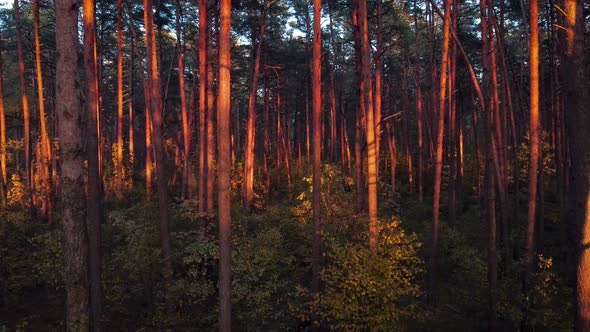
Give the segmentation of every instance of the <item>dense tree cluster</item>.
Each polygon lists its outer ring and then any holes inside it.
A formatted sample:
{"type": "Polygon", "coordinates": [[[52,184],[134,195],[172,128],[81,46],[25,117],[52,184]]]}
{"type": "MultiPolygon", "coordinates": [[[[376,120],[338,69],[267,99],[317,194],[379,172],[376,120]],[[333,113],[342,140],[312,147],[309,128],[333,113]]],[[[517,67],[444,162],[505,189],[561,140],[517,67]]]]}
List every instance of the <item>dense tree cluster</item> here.
{"type": "Polygon", "coordinates": [[[431,0],[421,1],[359,0],[114,0],[13,0],[0,7],[0,330],[351,330],[590,330],[590,149],[585,140],[590,133],[589,4],[582,0],[431,0]]]}

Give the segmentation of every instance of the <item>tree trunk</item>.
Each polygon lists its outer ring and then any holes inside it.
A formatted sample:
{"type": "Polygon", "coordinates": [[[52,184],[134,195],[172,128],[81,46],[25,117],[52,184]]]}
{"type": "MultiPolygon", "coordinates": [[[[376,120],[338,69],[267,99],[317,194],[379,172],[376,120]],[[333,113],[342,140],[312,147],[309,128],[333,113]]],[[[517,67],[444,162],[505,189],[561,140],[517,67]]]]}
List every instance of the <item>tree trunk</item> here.
{"type": "Polygon", "coordinates": [[[117,0],[117,140],[116,163],[116,187],[115,192],[116,196],[119,200],[123,199],[124,170],[123,159],[123,88],[124,90],[123,81],[123,56],[122,52],[123,44],[122,17],[122,0],[117,0]]]}
{"type": "Polygon", "coordinates": [[[14,0],[14,17],[16,29],[17,48],[19,67],[19,74],[21,94],[22,106],[24,125],[24,141],[25,167],[27,186],[30,202],[32,205],[34,202],[34,197],[32,187],[32,179],[30,155],[31,155],[30,150],[30,117],[29,104],[26,85],[24,57],[22,41],[20,15],[19,0],[14,0]]]}
{"type": "Polygon", "coordinates": [[[258,77],[260,69],[260,62],[266,26],[267,2],[265,1],[263,5],[264,7],[262,15],[258,42],[254,58],[248,103],[248,116],[246,130],[246,145],[244,153],[243,197],[243,203],[244,207],[249,207],[254,197],[254,175],[255,153],[255,146],[256,134],[255,130],[256,118],[256,100],[258,84],[258,77]]]}
{"type": "Polygon", "coordinates": [[[154,22],[152,4],[152,0],[144,0],[144,17],[146,36],[146,44],[148,71],[148,81],[151,91],[150,114],[153,133],[152,137],[154,143],[156,162],[156,167],[157,185],[160,216],[159,229],[160,227],[160,244],[162,252],[163,266],[163,272],[167,281],[171,280],[173,271],[172,264],[172,250],[170,240],[169,225],[168,202],[168,185],[166,167],[166,154],[163,137],[162,101],[160,91],[158,64],[155,35],[154,30],[154,22]]]}
{"type": "Polygon", "coordinates": [[[86,206],[84,184],[84,172],[82,114],[79,96],[80,92],[80,83],[77,66],[79,45],[78,26],[78,0],[55,0],[56,30],[56,95],[56,112],[58,119],[58,131],[60,143],[60,157],[61,169],[60,178],[61,224],[63,228],[64,272],[66,295],[66,331],[89,331],[89,314],[88,263],[88,246],[87,231],[85,223],[86,206]]]}
{"type": "Polygon", "coordinates": [[[42,190],[45,197],[43,210],[48,219],[49,224],[53,224],[52,191],[51,187],[50,168],[51,152],[47,127],[47,122],[45,108],[45,102],[43,92],[43,85],[41,61],[41,54],[39,32],[39,0],[34,0],[33,3],[34,25],[35,45],[35,62],[39,110],[41,138],[40,160],[41,158],[41,174],[42,190]]]}
{"type": "Polygon", "coordinates": [[[361,40],[359,19],[358,6],[359,8],[358,0],[353,0],[353,5],[352,22],[353,26],[355,43],[355,56],[358,78],[358,96],[359,94],[355,120],[355,175],[356,197],[356,209],[358,213],[365,208],[365,202],[363,174],[362,141],[362,118],[365,113],[365,97],[361,85],[363,79],[361,71],[362,64],[361,47],[361,40]]]}
{"type": "Polygon", "coordinates": [[[382,107],[382,90],[383,62],[384,53],[383,44],[383,9],[382,0],[376,0],[377,14],[377,27],[376,36],[377,40],[375,66],[375,111],[375,150],[376,166],[377,178],[378,180],[380,153],[381,131],[382,107]]]}
{"type": "Polygon", "coordinates": [[[84,50],[84,61],[87,80],[86,93],[87,97],[86,106],[88,110],[87,137],[88,181],[88,205],[87,220],[89,247],[89,271],[91,328],[95,330],[100,329],[101,309],[102,305],[101,278],[101,254],[100,250],[101,236],[101,213],[102,207],[100,186],[98,148],[98,134],[97,130],[99,98],[97,71],[96,46],[95,11],[94,0],[83,0],[84,50]]]}
{"type": "Polygon", "coordinates": [[[577,255],[575,305],[575,332],[590,331],[590,249],[588,245],[590,241],[590,150],[587,144],[587,136],[590,131],[590,117],[588,111],[588,97],[587,92],[589,88],[587,67],[588,59],[584,46],[585,17],[583,11],[583,1],[564,0],[564,9],[567,14],[565,21],[566,35],[566,46],[564,61],[563,79],[564,83],[564,99],[566,103],[566,120],[569,127],[568,130],[572,163],[572,175],[571,182],[573,187],[571,201],[574,217],[574,225],[577,235],[576,243],[577,255]]]}
{"type": "Polygon", "coordinates": [[[321,119],[322,113],[321,106],[321,48],[322,44],[321,35],[321,0],[314,0],[313,33],[313,58],[312,67],[313,117],[313,201],[312,199],[313,220],[312,267],[312,291],[319,294],[320,286],[321,240],[320,236],[321,226],[321,119]]]}
{"type": "Polygon", "coordinates": [[[368,166],[368,199],[369,221],[369,246],[372,252],[376,253],[377,249],[377,225],[378,221],[377,217],[377,167],[375,135],[375,122],[373,106],[372,82],[371,75],[370,42],[368,32],[368,26],[366,1],[358,1],[358,9],[361,43],[361,69],[362,75],[361,86],[361,90],[365,97],[366,125],[366,133],[368,157],[367,156],[368,166]]]}
{"type": "Polygon", "coordinates": [[[185,89],[184,66],[184,61],[182,41],[181,12],[181,5],[180,0],[176,0],[176,24],[177,46],[178,72],[181,107],[182,134],[183,142],[183,168],[181,196],[186,199],[188,192],[190,163],[189,165],[190,156],[191,134],[189,130],[189,122],[187,110],[185,89]]]}
{"type": "Polygon", "coordinates": [[[231,197],[230,176],[231,172],[230,155],[230,109],[231,105],[230,58],[230,40],[231,6],[231,0],[221,0],[219,46],[219,74],[218,78],[217,123],[219,160],[218,183],[218,210],[219,224],[220,248],[219,295],[219,329],[223,332],[229,332],[231,328],[231,215],[231,197]]]}
{"type": "MultiPolygon", "coordinates": [[[[213,61],[208,61],[207,66],[207,114],[206,129],[207,149],[206,162],[207,166],[206,177],[206,210],[209,214],[213,212],[214,202],[214,191],[215,169],[215,154],[216,150],[215,143],[215,134],[214,130],[215,126],[214,118],[215,112],[215,95],[213,86],[214,78],[214,72],[213,61]]],[[[213,44],[213,32],[214,26],[212,17],[207,31],[208,37],[207,42],[208,52],[211,57],[215,59],[213,44]]],[[[209,1],[215,4],[214,0],[209,1]]]]}
{"type": "Polygon", "coordinates": [[[128,157],[129,171],[131,172],[130,177],[130,190],[133,187],[135,154],[134,147],[134,117],[133,112],[134,92],[133,83],[134,73],[134,69],[133,65],[136,58],[135,51],[135,45],[134,43],[135,39],[132,33],[130,39],[131,55],[131,59],[129,62],[129,80],[128,87],[129,91],[128,102],[128,112],[129,116],[128,123],[129,128],[128,129],[128,157]]]}
{"type": "Polygon", "coordinates": [[[530,55],[529,59],[530,63],[530,126],[529,130],[530,140],[530,152],[528,198],[528,207],[527,228],[525,248],[525,258],[524,289],[527,293],[529,286],[529,279],[534,270],[534,236],[536,220],[536,212],[538,181],[540,150],[540,127],[539,104],[539,41],[538,18],[538,0],[530,0],[530,55]]]}
{"type": "Polygon", "coordinates": [[[206,211],[207,202],[206,204],[207,162],[206,130],[207,126],[206,122],[207,116],[207,45],[208,41],[207,34],[207,0],[199,0],[199,88],[199,175],[198,186],[199,212],[202,213],[206,211]]]}
{"type": "Polygon", "coordinates": [[[429,273],[429,292],[431,303],[435,297],[434,293],[436,286],[436,273],[439,227],[439,220],[440,198],[443,158],[443,142],[444,128],[445,106],[447,87],[447,75],[449,56],[450,24],[450,16],[451,0],[445,0],[444,3],[445,8],[444,13],[443,40],[441,62],[442,60],[440,78],[438,123],[435,162],[435,175],[434,186],[433,209],[432,239],[430,252],[429,273]]]}

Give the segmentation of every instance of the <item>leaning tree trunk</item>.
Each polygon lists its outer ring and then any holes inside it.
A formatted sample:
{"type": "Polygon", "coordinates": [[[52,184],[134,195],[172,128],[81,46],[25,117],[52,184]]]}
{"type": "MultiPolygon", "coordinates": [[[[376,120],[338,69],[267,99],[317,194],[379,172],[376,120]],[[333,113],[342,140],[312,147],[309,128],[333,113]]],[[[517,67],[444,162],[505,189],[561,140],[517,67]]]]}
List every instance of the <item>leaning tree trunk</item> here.
{"type": "Polygon", "coordinates": [[[259,38],[254,57],[254,61],[252,69],[252,73],[248,103],[248,116],[246,130],[246,145],[244,153],[244,165],[243,188],[243,204],[245,207],[249,207],[254,197],[254,175],[255,153],[255,140],[256,135],[255,131],[256,115],[256,101],[258,82],[258,77],[260,69],[260,63],[265,31],[267,26],[266,19],[267,5],[265,0],[261,22],[259,38]]]}
{"type": "Polygon", "coordinates": [[[437,256],[439,229],[439,218],[440,198],[443,158],[443,144],[444,128],[445,106],[447,87],[447,75],[449,56],[450,24],[450,8],[451,0],[444,0],[444,15],[442,61],[440,78],[438,122],[435,162],[435,174],[434,187],[433,210],[432,239],[430,252],[429,273],[429,294],[431,301],[434,300],[434,291],[436,287],[436,274],[437,256]]]}

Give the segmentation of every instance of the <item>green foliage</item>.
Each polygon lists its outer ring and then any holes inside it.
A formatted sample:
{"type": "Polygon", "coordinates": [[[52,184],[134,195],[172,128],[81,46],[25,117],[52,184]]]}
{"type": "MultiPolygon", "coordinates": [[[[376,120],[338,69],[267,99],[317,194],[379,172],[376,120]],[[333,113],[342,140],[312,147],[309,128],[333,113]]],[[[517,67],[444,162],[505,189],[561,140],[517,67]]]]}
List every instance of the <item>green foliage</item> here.
{"type": "MultiPolygon", "coordinates": [[[[541,147],[540,170],[548,178],[556,174],[555,163],[555,154],[549,141],[550,137],[548,131],[541,131],[541,147]]],[[[519,146],[517,152],[518,164],[520,165],[519,174],[521,181],[525,184],[527,183],[529,176],[530,152],[530,137],[527,133],[525,137],[525,141],[519,146]]]]}
{"type": "MultiPolygon", "coordinates": [[[[354,212],[354,205],[347,202],[354,201],[354,192],[348,189],[349,179],[341,174],[337,167],[325,164],[322,169],[322,210],[324,261],[321,276],[323,288],[320,294],[313,294],[303,286],[297,287],[297,298],[292,301],[291,308],[300,319],[317,324],[324,324],[332,330],[343,330],[352,331],[374,329],[379,330],[406,329],[410,320],[419,320],[424,317],[418,301],[422,293],[420,280],[423,272],[423,263],[417,254],[421,245],[416,234],[408,234],[401,228],[399,219],[395,217],[380,223],[378,240],[379,246],[377,253],[373,253],[368,249],[367,218],[354,212]]],[[[300,202],[293,210],[294,217],[307,227],[308,243],[311,243],[311,179],[307,178],[310,188],[297,197],[300,202]]]]}
{"type": "Polygon", "coordinates": [[[306,248],[309,242],[303,236],[303,226],[295,221],[290,215],[289,209],[278,207],[273,207],[259,214],[236,213],[232,242],[233,248],[233,280],[232,287],[234,308],[236,317],[245,330],[251,330],[255,328],[263,330],[283,330],[288,329],[296,323],[295,318],[289,310],[288,302],[295,290],[296,285],[304,272],[300,263],[305,259],[306,248]]]}
{"type": "Polygon", "coordinates": [[[39,283],[45,283],[56,290],[60,291],[64,289],[63,272],[63,251],[61,239],[61,232],[54,231],[52,232],[44,232],[31,238],[31,243],[34,249],[32,256],[34,276],[39,283]]]}
{"type": "Polygon", "coordinates": [[[331,330],[358,331],[371,329],[378,330],[402,330],[407,327],[410,319],[418,319],[422,316],[419,304],[419,299],[422,293],[420,280],[423,270],[423,263],[416,253],[420,245],[415,234],[407,235],[399,226],[399,222],[395,217],[383,224],[379,236],[379,248],[376,254],[372,253],[365,243],[353,242],[342,242],[325,236],[326,260],[321,276],[323,287],[321,294],[311,295],[310,310],[320,314],[315,319],[326,323],[331,330]]]}
{"type": "MultiPolygon", "coordinates": [[[[539,254],[536,270],[530,280],[530,288],[527,294],[523,294],[521,288],[521,278],[506,279],[502,283],[498,307],[498,312],[500,316],[516,322],[522,321],[526,317],[526,323],[536,329],[554,331],[573,330],[572,303],[571,298],[572,290],[557,273],[553,258],[539,254]]],[[[522,264],[516,264],[515,268],[522,271],[522,264]]]]}

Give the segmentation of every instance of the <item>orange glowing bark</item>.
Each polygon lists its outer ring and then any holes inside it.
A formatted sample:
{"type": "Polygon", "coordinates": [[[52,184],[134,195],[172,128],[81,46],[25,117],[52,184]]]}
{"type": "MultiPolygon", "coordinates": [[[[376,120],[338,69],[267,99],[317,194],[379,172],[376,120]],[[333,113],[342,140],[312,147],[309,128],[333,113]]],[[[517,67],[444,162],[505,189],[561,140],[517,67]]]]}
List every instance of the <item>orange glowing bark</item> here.
{"type": "MultiPolygon", "coordinates": [[[[215,156],[216,150],[215,141],[215,96],[214,85],[213,85],[215,73],[213,65],[213,61],[208,61],[207,68],[207,110],[206,133],[206,165],[207,169],[206,174],[206,211],[212,214],[214,206],[214,191],[215,169],[215,156]]],[[[208,52],[214,59],[213,37],[213,20],[211,20],[207,31],[208,37],[208,52]]]]}
{"type": "Polygon", "coordinates": [[[158,197],[160,220],[159,224],[160,238],[160,243],[163,261],[163,272],[168,281],[172,276],[173,271],[172,264],[172,252],[169,229],[168,198],[168,182],[166,168],[166,154],[163,137],[163,127],[162,100],[161,96],[155,33],[154,30],[154,21],[152,4],[152,0],[144,0],[144,17],[146,36],[146,46],[148,70],[148,83],[151,93],[150,114],[155,152],[158,197]]]}
{"type": "Polygon", "coordinates": [[[91,325],[100,329],[101,301],[102,296],[100,279],[101,269],[101,254],[100,250],[101,236],[101,212],[102,208],[100,187],[99,166],[98,131],[97,127],[99,110],[98,105],[99,100],[97,66],[95,15],[94,0],[84,0],[83,4],[84,48],[84,61],[87,80],[86,92],[87,96],[86,106],[88,110],[88,125],[87,129],[88,137],[87,149],[88,167],[88,203],[87,220],[89,247],[89,272],[91,319],[91,325]]]}
{"type": "Polygon", "coordinates": [[[199,88],[199,169],[198,186],[199,212],[206,212],[206,200],[207,156],[206,134],[207,102],[207,45],[208,41],[207,34],[207,0],[199,0],[199,88]]]}
{"type": "Polygon", "coordinates": [[[230,148],[230,109],[231,105],[230,58],[230,40],[231,6],[231,0],[221,0],[219,47],[219,64],[217,112],[217,124],[219,157],[218,186],[218,211],[220,240],[219,305],[219,329],[223,332],[231,332],[231,244],[230,240],[231,232],[231,198],[230,175],[231,171],[230,148]]]}
{"type": "Polygon", "coordinates": [[[358,19],[360,28],[361,46],[361,89],[365,97],[366,125],[366,129],[368,173],[368,199],[369,225],[369,245],[372,252],[376,252],[377,248],[377,225],[378,221],[377,216],[377,162],[375,136],[375,120],[373,106],[372,82],[370,66],[371,65],[370,52],[370,44],[368,32],[368,25],[366,1],[358,1],[358,19]]]}
{"type": "Polygon", "coordinates": [[[122,52],[123,44],[122,17],[122,0],[117,0],[117,140],[116,163],[116,188],[115,192],[118,199],[123,199],[123,185],[124,181],[123,166],[123,87],[123,56],[122,52]]]}
{"type": "Polygon", "coordinates": [[[31,201],[34,201],[32,186],[31,188],[32,177],[31,170],[30,151],[31,147],[30,140],[30,117],[29,104],[27,92],[25,73],[24,57],[21,32],[19,0],[14,0],[14,16],[16,29],[17,49],[19,68],[19,74],[22,106],[24,125],[25,168],[27,185],[31,201]]]}
{"type": "Polygon", "coordinates": [[[34,0],[33,3],[34,27],[35,49],[35,63],[39,109],[41,136],[41,146],[39,159],[41,159],[41,185],[45,198],[43,211],[51,225],[53,223],[52,194],[52,190],[50,174],[50,169],[51,152],[48,132],[47,127],[47,122],[45,108],[45,102],[43,92],[43,85],[41,61],[41,51],[39,35],[39,27],[40,23],[39,14],[39,0],[34,0]]]}
{"type": "Polygon", "coordinates": [[[152,196],[153,179],[152,178],[153,167],[152,154],[152,127],[151,122],[150,115],[151,93],[147,82],[146,80],[145,91],[145,132],[145,179],[146,191],[148,200],[151,200],[152,196]]]}
{"type": "Polygon", "coordinates": [[[444,14],[442,59],[440,79],[439,100],[438,105],[439,109],[437,117],[438,119],[435,165],[434,195],[433,200],[433,213],[432,236],[430,253],[429,272],[429,288],[431,300],[436,296],[433,293],[436,286],[436,271],[439,228],[440,197],[443,159],[443,141],[444,129],[445,107],[447,87],[447,74],[449,58],[450,22],[450,18],[451,0],[444,0],[445,7],[444,14]]]}
{"type": "Polygon", "coordinates": [[[383,62],[384,51],[383,46],[383,9],[382,0],[376,0],[377,12],[377,33],[376,31],[377,43],[375,65],[375,104],[374,102],[375,110],[375,153],[377,177],[378,179],[380,150],[381,132],[382,104],[382,90],[383,62]]]}
{"type": "Polygon", "coordinates": [[[313,31],[314,35],[313,40],[312,84],[313,100],[313,167],[313,201],[312,199],[313,223],[312,258],[312,290],[319,293],[320,271],[320,261],[321,257],[320,250],[321,245],[320,241],[321,221],[321,126],[321,36],[321,0],[314,0],[313,31]]]}
{"type": "Polygon", "coordinates": [[[246,128],[246,144],[244,154],[243,199],[243,206],[248,207],[251,203],[254,196],[253,188],[254,184],[255,143],[256,101],[258,82],[258,77],[260,69],[260,62],[265,32],[267,24],[266,19],[268,4],[265,0],[261,19],[261,23],[258,42],[254,58],[248,103],[248,116],[246,128]]]}
{"type": "Polygon", "coordinates": [[[128,102],[128,117],[129,115],[128,124],[128,155],[129,171],[131,172],[130,177],[129,189],[132,189],[133,185],[133,176],[135,156],[134,145],[134,115],[133,111],[134,93],[133,83],[134,75],[134,69],[133,65],[136,57],[135,52],[135,39],[133,33],[130,38],[131,56],[131,61],[129,61],[129,78],[128,87],[129,91],[128,102]]]}
{"type": "Polygon", "coordinates": [[[530,126],[529,130],[530,142],[530,149],[528,197],[528,209],[527,228],[525,248],[525,290],[527,290],[528,279],[534,270],[534,238],[536,219],[536,212],[538,181],[540,150],[540,126],[539,103],[539,57],[538,0],[530,0],[530,54],[529,58],[530,64],[530,126]]]}
{"type": "Polygon", "coordinates": [[[181,7],[180,0],[176,0],[176,24],[177,46],[178,72],[181,107],[182,131],[184,159],[183,157],[182,194],[182,198],[187,197],[189,182],[189,172],[190,168],[189,163],[190,156],[191,134],[189,130],[189,122],[187,110],[185,89],[184,68],[184,60],[182,42],[181,13],[181,7]]]}

